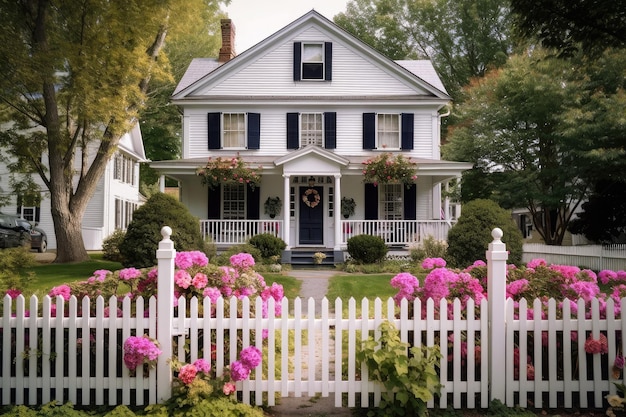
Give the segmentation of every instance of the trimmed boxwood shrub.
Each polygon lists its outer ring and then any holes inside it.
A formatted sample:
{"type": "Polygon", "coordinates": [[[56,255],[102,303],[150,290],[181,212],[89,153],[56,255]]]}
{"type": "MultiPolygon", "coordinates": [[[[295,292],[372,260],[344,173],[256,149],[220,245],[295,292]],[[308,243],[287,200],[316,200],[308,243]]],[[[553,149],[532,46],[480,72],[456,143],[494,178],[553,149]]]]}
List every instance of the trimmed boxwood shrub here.
{"type": "Polygon", "coordinates": [[[112,261],[117,262],[123,262],[123,258],[119,251],[119,247],[125,237],[127,231],[119,229],[113,232],[113,233],[103,240],[102,248],[103,252],[103,259],[112,261]]]}
{"type": "Polygon", "coordinates": [[[506,245],[509,254],[508,263],[519,265],[522,259],[523,239],[521,232],[513,220],[510,211],[504,209],[492,200],[482,199],[477,199],[463,205],[462,213],[458,221],[449,231],[448,238],[447,260],[451,266],[463,268],[469,266],[477,260],[482,260],[486,262],[486,253],[489,243],[493,241],[491,233],[494,228],[500,228],[503,232],[502,240],[506,245]]]}
{"type": "Polygon", "coordinates": [[[118,248],[123,259],[123,265],[127,267],[132,266],[138,268],[148,267],[156,264],[156,252],[159,243],[162,239],[161,230],[165,225],[172,228],[172,238],[176,251],[183,251],[204,250],[204,245],[199,224],[199,219],[193,216],[183,204],[173,197],[164,193],[157,193],[133,213],[133,219],[129,225],[125,236],[118,248]]]}
{"type": "Polygon", "coordinates": [[[268,259],[274,256],[281,256],[282,252],[286,248],[286,243],[282,239],[275,236],[271,234],[258,234],[249,239],[249,243],[260,250],[261,255],[264,259],[268,259]]]}
{"type": "Polygon", "coordinates": [[[364,235],[357,235],[347,240],[347,249],[350,256],[356,261],[362,263],[374,263],[381,262],[387,254],[388,249],[384,241],[381,237],[368,235],[362,234],[364,235]]]}
{"type": "Polygon", "coordinates": [[[218,265],[230,265],[230,257],[236,254],[243,253],[247,253],[251,255],[254,259],[255,263],[261,263],[262,259],[261,251],[253,245],[248,243],[235,245],[229,247],[223,252],[217,256],[216,261],[218,265]]]}

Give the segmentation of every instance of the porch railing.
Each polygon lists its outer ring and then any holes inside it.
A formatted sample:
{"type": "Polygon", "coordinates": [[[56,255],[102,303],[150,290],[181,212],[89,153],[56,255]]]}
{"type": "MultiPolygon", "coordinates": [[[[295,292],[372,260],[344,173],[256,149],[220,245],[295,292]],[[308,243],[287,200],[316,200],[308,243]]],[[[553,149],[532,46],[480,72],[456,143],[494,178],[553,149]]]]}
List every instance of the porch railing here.
{"type": "Polygon", "coordinates": [[[442,220],[342,220],[342,237],[341,246],[347,245],[347,240],[354,236],[364,234],[372,235],[381,237],[387,245],[408,245],[418,243],[430,236],[437,240],[447,240],[449,230],[456,221],[442,220]]]}
{"type": "Polygon", "coordinates": [[[282,224],[282,220],[200,220],[201,233],[204,239],[208,238],[217,244],[239,244],[244,243],[250,238],[255,235],[267,233],[283,239],[282,233],[283,229],[282,224]]]}
{"type": "MultiPolygon", "coordinates": [[[[367,234],[381,237],[389,245],[404,246],[419,243],[430,235],[437,240],[447,240],[448,231],[455,221],[439,220],[341,220],[341,246],[345,247],[349,238],[362,234],[367,234]]],[[[204,238],[209,237],[214,243],[226,245],[244,243],[251,237],[259,234],[268,233],[283,239],[283,220],[200,220],[200,227],[204,238]]]]}

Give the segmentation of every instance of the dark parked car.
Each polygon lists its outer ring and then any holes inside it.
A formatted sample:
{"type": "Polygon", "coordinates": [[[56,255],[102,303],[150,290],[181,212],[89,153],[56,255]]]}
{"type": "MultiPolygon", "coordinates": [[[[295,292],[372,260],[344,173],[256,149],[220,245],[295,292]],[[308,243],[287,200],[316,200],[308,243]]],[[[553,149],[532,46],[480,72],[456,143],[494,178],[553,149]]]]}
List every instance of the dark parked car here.
{"type": "Polygon", "coordinates": [[[40,253],[43,253],[47,251],[47,236],[45,232],[41,228],[31,225],[31,223],[24,219],[18,219],[18,223],[24,227],[24,228],[28,229],[31,237],[31,249],[36,250],[40,253]]]}
{"type": "Polygon", "coordinates": [[[45,233],[42,229],[33,226],[26,220],[15,215],[0,213],[0,248],[9,248],[23,246],[30,246],[31,249],[35,249],[41,253],[47,251],[47,237],[45,233]]]}
{"type": "Polygon", "coordinates": [[[19,222],[20,218],[17,216],[5,214],[0,214],[0,248],[8,248],[31,245],[31,238],[29,229],[19,222]]]}

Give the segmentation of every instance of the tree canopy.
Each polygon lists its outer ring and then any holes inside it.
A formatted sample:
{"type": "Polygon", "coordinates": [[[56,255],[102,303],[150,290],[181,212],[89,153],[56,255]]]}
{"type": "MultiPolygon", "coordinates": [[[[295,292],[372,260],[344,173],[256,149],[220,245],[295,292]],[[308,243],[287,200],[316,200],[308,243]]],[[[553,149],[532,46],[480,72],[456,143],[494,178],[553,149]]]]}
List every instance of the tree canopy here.
{"type": "Polygon", "coordinates": [[[205,5],[203,1],[167,0],[97,0],[86,2],[75,0],[30,0],[14,1],[2,0],[0,10],[0,97],[3,107],[1,117],[6,126],[0,134],[0,145],[5,153],[11,155],[16,172],[31,172],[39,175],[50,194],[52,215],[57,243],[57,263],[89,259],[82,240],[82,217],[101,177],[122,136],[137,120],[139,113],[144,106],[150,80],[170,80],[168,60],[161,52],[169,29],[177,22],[184,25],[185,18],[192,15],[205,5]]]}
{"type": "Polygon", "coordinates": [[[511,8],[518,31],[525,37],[539,40],[544,47],[553,48],[559,51],[562,56],[570,56],[580,49],[587,54],[595,55],[609,48],[626,48],[626,7],[622,1],[608,0],[511,0],[511,8]]]}
{"type": "Polygon", "coordinates": [[[347,5],[346,12],[335,15],[334,22],[392,59],[431,59],[446,88],[453,98],[458,98],[458,92],[472,77],[481,76],[490,68],[499,67],[505,63],[508,55],[514,49],[510,34],[511,28],[509,18],[508,1],[504,0],[352,0],[347,5]]]}
{"type": "Polygon", "coordinates": [[[472,197],[490,197],[506,208],[525,207],[530,211],[536,229],[545,242],[560,245],[575,210],[588,197],[594,181],[618,174],[599,168],[603,166],[623,171],[624,158],[623,117],[626,108],[621,97],[623,93],[624,69],[619,67],[620,54],[605,54],[603,63],[591,63],[584,59],[566,61],[550,56],[550,52],[536,48],[531,52],[511,57],[507,65],[470,84],[466,90],[466,101],[456,109],[460,122],[451,128],[450,141],[444,148],[444,156],[451,159],[475,162],[474,170],[465,176],[463,185],[473,192],[472,197]],[[479,179],[481,184],[472,184],[472,179],[479,179]]]}

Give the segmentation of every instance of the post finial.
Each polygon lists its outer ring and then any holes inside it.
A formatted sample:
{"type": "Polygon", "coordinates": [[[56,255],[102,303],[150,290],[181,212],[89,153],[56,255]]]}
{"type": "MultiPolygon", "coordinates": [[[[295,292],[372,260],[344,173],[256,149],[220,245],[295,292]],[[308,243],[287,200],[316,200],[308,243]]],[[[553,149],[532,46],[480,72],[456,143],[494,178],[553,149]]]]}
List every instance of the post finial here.
{"type": "Polygon", "coordinates": [[[499,228],[494,228],[491,234],[494,239],[494,241],[500,242],[503,235],[503,231],[499,228]]]}
{"type": "Polygon", "coordinates": [[[169,240],[172,234],[172,230],[171,227],[168,226],[164,226],[161,230],[161,235],[162,235],[164,240],[169,240]]]}

